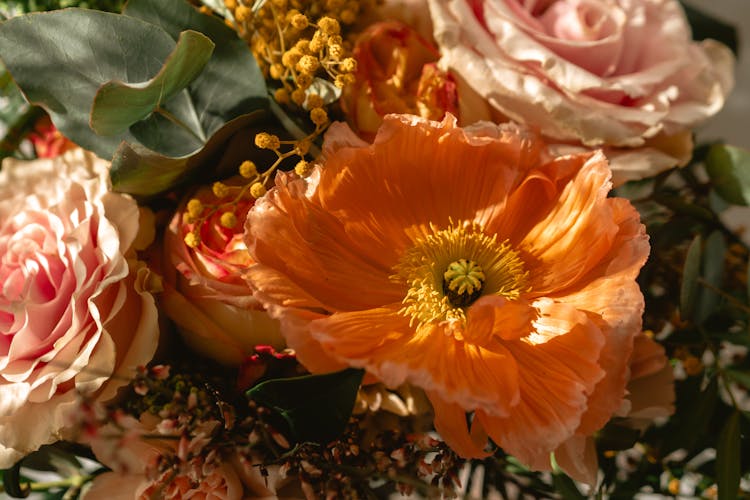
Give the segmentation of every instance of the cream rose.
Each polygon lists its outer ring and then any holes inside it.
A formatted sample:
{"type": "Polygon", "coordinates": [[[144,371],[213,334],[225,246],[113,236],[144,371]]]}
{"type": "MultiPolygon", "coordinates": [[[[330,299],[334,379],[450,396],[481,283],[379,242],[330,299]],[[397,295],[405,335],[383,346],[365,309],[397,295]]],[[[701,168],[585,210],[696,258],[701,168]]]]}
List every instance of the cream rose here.
{"type": "MultiPolygon", "coordinates": [[[[243,274],[252,261],[243,240],[243,221],[253,201],[241,200],[233,207],[237,223],[232,229],[221,225],[221,216],[226,210],[217,211],[201,220],[192,221],[185,205],[181,206],[171,221],[164,238],[164,291],[161,297],[164,311],[174,321],[187,344],[197,352],[227,365],[236,365],[253,352],[253,346],[262,344],[270,345],[279,350],[285,346],[277,322],[268,316],[243,278],[243,274]],[[195,247],[187,246],[185,236],[192,232],[198,235],[199,241],[195,247]]],[[[204,187],[194,194],[193,198],[199,200],[207,207],[219,203],[209,187],[204,187]]]]}
{"type": "Polygon", "coordinates": [[[9,467],[22,456],[64,436],[71,412],[77,408],[79,395],[104,401],[113,397],[117,388],[127,383],[135,368],[150,361],[158,341],[157,311],[150,289],[154,281],[146,267],[132,258],[139,234],[139,208],[130,197],[110,192],[108,188],[106,164],[77,148],[55,159],[30,162],[5,161],[0,176],[0,376],[0,469],[9,467]]]}
{"type": "Polygon", "coordinates": [[[693,42],[685,14],[676,0],[429,0],[436,40],[441,48],[443,67],[458,75],[462,122],[469,123],[478,119],[513,120],[537,127],[550,139],[565,144],[607,148],[616,183],[646,176],[687,161],[692,149],[690,129],[720,109],[733,84],[733,57],[728,48],[714,41],[693,42]]]}

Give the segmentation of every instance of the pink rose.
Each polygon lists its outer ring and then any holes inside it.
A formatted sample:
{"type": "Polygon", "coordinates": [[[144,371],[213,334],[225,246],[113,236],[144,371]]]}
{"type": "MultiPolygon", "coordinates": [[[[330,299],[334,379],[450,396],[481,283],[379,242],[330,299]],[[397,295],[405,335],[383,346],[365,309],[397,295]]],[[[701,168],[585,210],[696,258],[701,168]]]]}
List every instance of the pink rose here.
{"type": "Polygon", "coordinates": [[[677,0],[430,0],[430,10],[442,56],[441,65],[458,75],[462,121],[469,124],[477,119],[512,120],[538,127],[543,134],[554,141],[579,146],[607,148],[616,183],[651,175],[663,169],[688,162],[692,147],[690,129],[720,109],[733,84],[733,57],[728,48],[714,41],[693,42],[685,15],[677,0]]]}
{"type": "Polygon", "coordinates": [[[104,401],[113,397],[116,390],[131,378],[136,367],[151,361],[158,339],[157,311],[150,290],[154,281],[143,264],[134,260],[134,246],[139,240],[139,208],[129,196],[109,192],[105,163],[77,148],[55,159],[30,162],[5,161],[0,176],[0,340],[0,469],[8,467],[25,454],[64,436],[71,412],[76,409],[79,395],[104,401]]]}
{"type": "MultiPolygon", "coordinates": [[[[243,221],[254,201],[242,199],[233,208],[237,223],[231,228],[224,227],[220,220],[224,210],[217,211],[203,220],[192,221],[184,203],[173,217],[164,238],[164,291],[161,296],[163,309],[175,323],[188,345],[197,352],[225,364],[238,365],[247,356],[252,354],[254,346],[260,344],[270,345],[280,351],[284,346],[277,321],[270,318],[255,298],[242,275],[252,261],[243,240],[243,221]],[[199,235],[199,243],[193,249],[185,243],[185,236],[192,232],[199,235]]],[[[192,196],[208,207],[219,203],[209,187],[204,187],[192,196]]]]}

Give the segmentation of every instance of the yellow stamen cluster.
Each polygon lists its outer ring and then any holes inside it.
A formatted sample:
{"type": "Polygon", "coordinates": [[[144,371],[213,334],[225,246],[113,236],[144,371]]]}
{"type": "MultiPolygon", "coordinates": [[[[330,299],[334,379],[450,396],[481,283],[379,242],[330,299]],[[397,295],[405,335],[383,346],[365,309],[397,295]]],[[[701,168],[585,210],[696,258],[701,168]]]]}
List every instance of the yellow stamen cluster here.
{"type": "Polygon", "coordinates": [[[380,0],[267,0],[254,13],[252,7],[256,0],[225,0],[225,5],[234,18],[233,27],[248,43],[264,74],[281,85],[273,94],[280,104],[294,103],[311,109],[321,107],[321,102],[305,103],[314,93],[310,88],[316,78],[324,78],[341,87],[353,81],[356,64],[351,55],[351,43],[345,39],[347,30],[356,20],[358,16],[373,8],[380,0]]]}
{"type": "Polygon", "coordinates": [[[465,309],[482,295],[499,295],[512,301],[528,290],[528,274],[518,253],[506,242],[499,243],[495,235],[490,236],[483,233],[480,226],[466,222],[459,224],[450,224],[447,229],[439,229],[431,224],[425,235],[415,238],[414,245],[404,253],[391,279],[408,287],[400,313],[410,318],[410,324],[418,329],[433,326],[446,326],[456,337],[462,337],[466,320],[465,309]]]}

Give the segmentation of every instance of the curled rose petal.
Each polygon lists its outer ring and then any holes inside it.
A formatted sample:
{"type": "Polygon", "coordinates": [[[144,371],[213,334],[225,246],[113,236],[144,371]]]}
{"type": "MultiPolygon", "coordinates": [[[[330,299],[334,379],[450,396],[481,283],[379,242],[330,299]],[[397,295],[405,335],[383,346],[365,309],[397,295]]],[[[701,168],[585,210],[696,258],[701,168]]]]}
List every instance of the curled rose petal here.
{"type": "Polygon", "coordinates": [[[430,10],[441,55],[440,65],[458,76],[460,100],[472,102],[471,114],[462,114],[463,124],[481,118],[499,121],[510,119],[536,127],[551,141],[571,146],[605,148],[611,160],[615,183],[646,176],[688,161],[691,149],[690,129],[720,110],[733,84],[733,57],[728,48],[712,40],[693,42],[685,14],[676,0],[558,0],[542,2],[514,0],[430,0],[430,10]]]}
{"type": "Polygon", "coordinates": [[[139,237],[139,211],[135,201],[126,196],[109,192],[107,164],[80,150],[72,150],[53,160],[40,160],[28,163],[5,161],[0,176],[0,280],[3,284],[0,302],[0,468],[7,467],[23,455],[64,436],[70,412],[75,410],[80,395],[101,400],[108,399],[133,376],[136,367],[149,362],[155,351],[159,334],[156,307],[151,292],[156,282],[143,264],[134,259],[133,244],[139,237]]]}

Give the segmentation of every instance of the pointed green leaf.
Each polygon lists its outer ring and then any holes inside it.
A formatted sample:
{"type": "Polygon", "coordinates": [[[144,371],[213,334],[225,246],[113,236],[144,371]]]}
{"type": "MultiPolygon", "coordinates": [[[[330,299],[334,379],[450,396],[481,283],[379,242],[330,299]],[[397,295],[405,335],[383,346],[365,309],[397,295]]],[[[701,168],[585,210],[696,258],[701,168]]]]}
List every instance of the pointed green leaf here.
{"type": "Polygon", "coordinates": [[[721,144],[712,146],[706,159],[706,169],[716,191],[719,195],[729,202],[738,205],[750,205],[750,151],[740,148],[721,144]]]}
{"type": "Polygon", "coordinates": [[[740,433],[740,413],[736,410],[729,418],[722,429],[717,446],[716,473],[719,500],[733,500],[737,498],[741,475],[740,460],[741,458],[740,447],[741,438],[740,433]]]}
{"type": "Polygon", "coordinates": [[[186,87],[198,76],[209,59],[214,48],[214,43],[203,34],[190,30],[181,32],[174,49],[157,75],[146,82],[128,83],[117,81],[110,81],[101,86],[95,96],[90,119],[91,128],[99,135],[113,135],[125,133],[131,125],[145,118],[186,87]]]}
{"type": "Polygon", "coordinates": [[[700,323],[706,320],[718,307],[720,296],[711,288],[720,289],[722,285],[724,274],[724,268],[726,260],[727,246],[723,234],[718,231],[714,231],[707,238],[705,244],[702,258],[701,275],[707,286],[700,287],[695,308],[695,320],[700,323]]]}
{"type": "Polygon", "coordinates": [[[688,249],[684,266],[680,294],[680,314],[685,319],[692,317],[693,313],[693,308],[697,294],[698,284],[697,279],[700,273],[702,238],[698,234],[693,240],[688,249]]]}
{"type": "Polygon", "coordinates": [[[144,82],[157,74],[174,47],[175,41],[161,28],[140,20],[121,15],[90,10],[72,8],[58,11],[28,14],[10,19],[0,25],[0,57],[22,91],[30,102],[44,107],[49,113],[56,127],[68,138],[105,159],[109,159],[122,141],[138,142],[129,132],[110,136],[99,136],[89,127],[89,116],[94,96],[101,85],[110,80],[119,80],[125,82],[144,82]]]}
{"type": "Polygon", "coordinates": [[[347,369],[342,371],[321,375],[314,375],[282,379],[269,380],[254,387],[247,392],[247,397],[278,412],[289,426],[294,438],[299,442],[313,442],[324,444],[336,438],[343,432],[352,412],[356,397],[364,372],[358,369],[347,369]]]}

